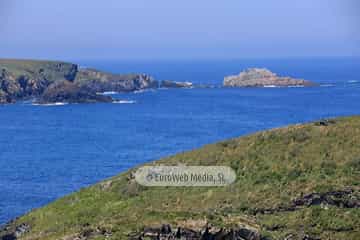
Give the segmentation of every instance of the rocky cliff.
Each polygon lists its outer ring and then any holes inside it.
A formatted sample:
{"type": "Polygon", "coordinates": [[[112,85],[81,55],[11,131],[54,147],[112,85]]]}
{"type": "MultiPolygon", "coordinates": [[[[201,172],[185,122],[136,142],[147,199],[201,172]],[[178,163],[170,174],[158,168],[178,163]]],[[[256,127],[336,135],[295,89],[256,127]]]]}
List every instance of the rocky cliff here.
{"type": "Polygon", "coordinates": [[[112,91],[120,92],[127,91],[132,91],[142,89],[158,87],[158,82],[151,77],[145,74],[113,74],[91,69],[80,69],[76,64],[54,61],[15,60],[2,59],[0,62],[0,103],[12,103],[19,100],[32,98],[37,99],[42,102],[46,101],[50,102],[60,100],[71,102],[90,102],[107,101],[109,100],[98,96],[97,92],[112,91]],[[61,83],[60,85],[54,83],[61,83]]]}
{"type": "Polygon", "coordinates": [[[289,77],[281,77],[265,68],[249,68],[242,72],[238,75],[228,76],[224,78],[223,85],[226,87],[255,87],[278,86],[283,87],[288,86],[311,86],[316,85],[309,81],[301,79],[296,79],[289,77]]]}
{"type": "Polygon", "coordinates": [[[73,82],[66,80],[60,80],[62,81],[57,81],[49,85],[38,99],[37,102],[41,104],[61,102],[74,103],[84,103],[105,102],[112,102],[113,100],[111,97],[98,94],[91,89],[89,89],[85,86],[80,86],[73,82]]]}
{"type": "Polygon", "coordinates": [[[37,61],[17,60],[0,60],[0,103],[11,103],[17,100],[32,97],[39,97],[47,87],[52,83],[56,81],[63,80],[73,81],[77,71],[77,66],[73,64],[58,62],[37,61]]]}
{"type": "Polygon", "coordinates": [[[133,91],[142,89],[153,88],[158,88],[158,82],[152,77],[148,75],[144,74],[112,74],[100,71],[93,69],[80,69],[76,75],[75,82],[81,86],[85,86],[97,92],[113,91],[116,92],[133,91]]]}

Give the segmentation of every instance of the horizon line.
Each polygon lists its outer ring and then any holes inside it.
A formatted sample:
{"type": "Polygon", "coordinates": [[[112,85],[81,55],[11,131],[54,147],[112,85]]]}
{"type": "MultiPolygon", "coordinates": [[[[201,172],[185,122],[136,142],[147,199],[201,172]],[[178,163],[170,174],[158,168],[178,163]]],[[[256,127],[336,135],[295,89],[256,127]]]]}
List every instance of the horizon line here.
{"type": "Polygon", "coordinates": [[[339,59],[344,58],[353,59],[360,58],[360,56],[346,55],[321,56],[316,56],[267,56],[261,57],[257,56],[251,57],[231,57],[227,58],[223,57],[209,57],[205,58],[201,57],[192,57],[186,58],[182,57],[176,58],[118,58],[110,57],[106,58],[102,57],[78,58],[60,58],[56,57],[52,58],[34,57],[35,58],[27,57],[0,57],[0,61],[1,60],[39,61],[71,62],[84,61],[122,61],[126,62],[127,61],[131,62],[142,61],[225,61],[248,60],[286,60],[309,59],[339,59]]]}

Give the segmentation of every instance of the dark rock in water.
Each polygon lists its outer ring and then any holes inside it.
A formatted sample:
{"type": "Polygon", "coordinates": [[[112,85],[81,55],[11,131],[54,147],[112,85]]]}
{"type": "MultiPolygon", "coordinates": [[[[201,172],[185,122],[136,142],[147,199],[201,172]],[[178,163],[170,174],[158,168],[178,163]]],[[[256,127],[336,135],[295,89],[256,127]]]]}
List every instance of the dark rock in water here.
{"type": "Polygon", "coordinates": [[[316,84],[306,80],[300,79],[296,79],[289,77],[281,77],[265,68],[251,68],[242,72],[238,75],[230,76],[225,77],[223,83],[224,87],[264,87],[277,86],[281,87],[292,86],[312,86],[316,85],[316,84]]]}
{"type": "Polygon", "coordinates": [[[105,102],[111,102],[114,100],[110,97],[97,94],[91,89],[89,89],[83,86],[79,86],[75,83],[65,80],[57,82],[50,85],[39,98],[38,103],[44,104],[49,103],[63,102],[72,103],[84,103],[105,102]]]}
{"type": "Polygon", "coordinates": [[[161,80],[160,87],[167,88],[189,88],[193,87],[193,84],[190,82],[180,82],[167,80],[163,80],[162,82],[161,80]]]}

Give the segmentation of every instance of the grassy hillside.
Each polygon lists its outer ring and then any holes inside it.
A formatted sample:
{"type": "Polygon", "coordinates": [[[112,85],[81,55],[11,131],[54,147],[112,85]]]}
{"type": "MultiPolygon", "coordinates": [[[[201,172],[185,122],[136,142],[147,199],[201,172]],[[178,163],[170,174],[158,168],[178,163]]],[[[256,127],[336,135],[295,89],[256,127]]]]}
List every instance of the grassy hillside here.
{"type": "Polygon", "coordinates": [[[229,229],[242,226],[259,231],[263,237],[274,239],[318,239],[360,239],[360,142],[360,117],[356,116],[281,128],[262,132],[205,146],[199,149],[162,159],[152,164],[223,165],[231,166],[237,172],[237,181],[228,187],[141,187],[131,177],[131,173],[134,169],[65,197],[49,205],[31,212],[15,221],[7,228],[7,232],[14,230],[15,226],[28,226],[19,239],[125,239],[142,232],[144,228],[168,224],[174,227],[182,227],[196,230],[210,224],[218,229],[222,227],[229,229]]]}
{"type": "Polygon", "coordinates": [[[33,78],[37,78],[41,75],[46,77],[47,80],[51,82],[58,80],[72,80],[75,78],[77,67],[75,64],[58,61],[53,61],[31,60],[7,59],[0,59],[0,69],[5,69],[12,74],[17,78],[21,76],[29,76],[33,78]]]}

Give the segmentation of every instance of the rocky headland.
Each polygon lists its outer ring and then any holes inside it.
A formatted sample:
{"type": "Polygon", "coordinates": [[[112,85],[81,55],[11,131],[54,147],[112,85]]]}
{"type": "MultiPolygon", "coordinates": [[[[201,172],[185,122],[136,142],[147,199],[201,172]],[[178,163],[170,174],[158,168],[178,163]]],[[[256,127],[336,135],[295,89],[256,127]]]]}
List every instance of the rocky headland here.
{"type": "Polygon", "coordinates": [[[239,74],[225,77],[223,83],[223,87],[263,87],[274,86],[278,87],[299,86],[315,86],[316,84],[307,80],[291,78],[292,77],[281,77],[265,68],[250,68],[243,71],[239,74]]]}
{"type": "Polygon", "coordinates": [[[65,81],[74,82],[78,71],[77,65],[63,62],[40,61],[24,60],[0,60],[0,103],[12,103],[19,100],[40,97],[44,92],[48,86],[58,81],[65,81]]]}
{"type": "Polygon", "coordinates": [[[57,61],[20,60],[10,59],[0,59],[0,103],[13,103],[20,100],[33,99],[38,103],[52,103],[56,102],[81,103],[106,102],[111,102],[111,97],[102,96],[98,93],[109,92],[128,92],[164,86],[170,88],[189,87],[192,83],[185,83],[169,81],[165,81],[159,82],[152,77],[146,74],[113,74],[89,68],[81,68],[75,64],[57,61]]]}

